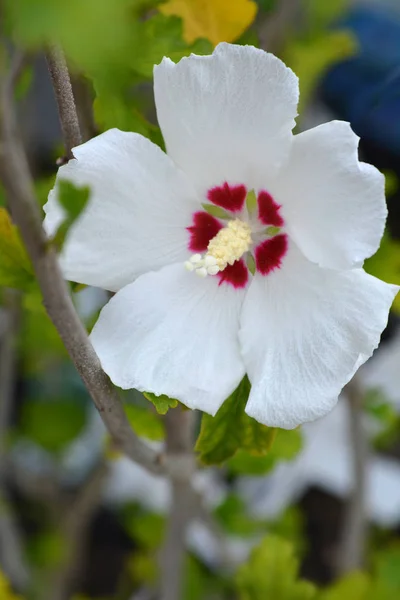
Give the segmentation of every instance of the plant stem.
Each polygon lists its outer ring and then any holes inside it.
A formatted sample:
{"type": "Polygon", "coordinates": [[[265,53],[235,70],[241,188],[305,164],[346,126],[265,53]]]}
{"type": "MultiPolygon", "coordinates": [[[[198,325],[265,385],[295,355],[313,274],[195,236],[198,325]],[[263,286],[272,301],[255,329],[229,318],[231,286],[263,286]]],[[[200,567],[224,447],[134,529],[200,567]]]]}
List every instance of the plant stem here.
{"type": "Polygon", "coordinates": [[[73,158],[72,148],[81,144],[82,140],[80,129],[78,116],[70,77],[66,61],[62,49],[56,46],[50,46],[46,53],[47,62],[52,81],[57,103],[60,122],[65,146],[66,156],[67,160],[73,158]]]}
{"type": "Polygon", "coordinates": [[[349,411],[349,428],[352,453],[353,489],[347,505],[343,528],[343,533],[338,560],[338,573],[343,574],[363,567],[367,534],[367,524],[365,489],[366,485],[366,471],[368,452],[367,439],[363,424],[363,394],[356,376],[344,389],[347,395],[349,411]]]}
{"type": "Polygon", "coordinates": [[[193,444],[192,434],[193,412],[179,407],[169,411],[165,417],[166,435],[167,468],[171,483],[172,497],[165,542],[161,552],[161,600],[179,600],[182,595],[182,584],[184,568],[185,550],[185,536],[188,524],[193,515],[195,500],[192,484],[194,469],[194,459],[192,450],[193,444]]]}

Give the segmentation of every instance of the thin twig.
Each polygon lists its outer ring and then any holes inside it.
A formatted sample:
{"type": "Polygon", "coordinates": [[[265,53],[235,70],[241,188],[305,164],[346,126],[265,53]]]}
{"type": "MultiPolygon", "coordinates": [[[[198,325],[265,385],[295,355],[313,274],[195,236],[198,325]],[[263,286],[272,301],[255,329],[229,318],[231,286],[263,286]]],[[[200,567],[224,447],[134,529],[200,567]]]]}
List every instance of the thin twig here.
{"type": "Polygon", "coordinates": [[[172,497],[165,542],[161,552],[161,600],[180,600],[182,593],[182,586],[185,552],[185,536],[188,524],[193,515],[195,503],[194,493],[191,484],[194,470],[193,443],[192,434],[193,412],[179,407],[168,412],[165,418],[167,463],[172,490],[172,497]]]}
{"type": "Polygon", "coordinates": [[[368,446],[366,433],[363,424],[363,394],[356,375],[345,389],[348,401],[349,413],[349,429],[352,452],[353,487],[346,510],[343,528],[343,534],[338,556],[338,573],[343,574],[363,567],[367,535],[366,494],[366,470],[368,454],[368,446]]]}
{"type": "Polygon", "coordinates": [[[72,148],[81,144],[82,140],[76,106],[70,77],[67,64],[62,49],[56,46],[52,46],[47,49],[46,55],[48,66],[52,81],[57,103],[60,122],[64,139],[66,155],[67,160],[73,158],[72,148]]]}
{"type": "Polygon", "coordinates": [[[24,558],[22,536],[6,489],[7,467],[7,441],[6,437],[9,429],[12,406],[15,394],[16,372],[16,336],[19,324],[19,294],[12,290],[4,290],[3,294],[5,303],[4,310],[6,322],[3,334],[0,338],[0,561],[3,569],[16,589],[21,592],[25,591],[29,583],[29,571],[24,558]]]}
{"type": "Polygon", "coordinates": [[[89,530],[94,515],[101,501],[101,491],[108,471],[106,463],[102,461],[96,467],[79,491],[75,500],[67,511],[61,517],[62,521],[61,526],[64,551],[62,563],[53,575],[51,584],[48,591],[48,600],[68,600],[74,592],[83,569],[89,530]]]}
{"type": "Polygon", "coordinates": [[[120,401],[116,390],[102,369],[98,358],[89,340],[86,332],[74,308],[67,284],[63,278],[54,249],[50,245],[42,226],[41,215],[34,191],[26,156],[18,134],[10,86],[7,79],[1,87],[0,126],[0,174],[6,193],[13,218],[19,229],[33,266],[43,297],[44,305],[62,340],[74,364],[87,388],[116,447],[137,463],[157,474],[163,471],[159,454],[144,444],[132,430],[120,401]]]}

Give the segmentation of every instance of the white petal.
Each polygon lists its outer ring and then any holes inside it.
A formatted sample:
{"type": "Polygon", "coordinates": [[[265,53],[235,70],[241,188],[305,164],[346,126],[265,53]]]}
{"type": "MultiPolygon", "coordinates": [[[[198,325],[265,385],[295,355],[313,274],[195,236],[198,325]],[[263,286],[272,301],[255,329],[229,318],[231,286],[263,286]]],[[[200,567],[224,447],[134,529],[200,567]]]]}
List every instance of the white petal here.
{"type": "Polygon", "coordinates": [[[290,158],[277,181],[272,183],[272,191],[277,202],[283,206],[283,214],[292,237],[308,259],[326,268],[354,268],[362,265],[364,259],[375,253],[379,246],[383,232],[387,213],[384,189],[384,177],[376,168],[358,160],[358,139],[347,122],[333,121],[294,136],[290,158]]]}
{"type": "Polygon", "coordinates": [[[277,168],[289,151],[291,132],[297,112],[298,92],[298,80],[292,71],[273,55],[251,46],[242,46],[220,43],[211,56],[191,56],[183,59],[177,64],[166,58],[154,70],[154,83],[158,118],[164,137],[168,153],[174,160],[190,177],[202,194],[211,187],[226,181],[230,183],[242,183],[255,187],[277,168]]]}
{"type": "Polygon", "coordinates": [[[388,312],[398,289],[367,274],[361,269],[341,272],[322,269],[304,258],[292,242],[281,268],[265,277],[256,274],[248,291],[242,308],[240,337],[243,357],[252,388],[246,411],[259,421],[268,425],[291,429],[304,422],[316,419],[332,409],[342,388],[350,379],[356,370],[372,353],[379,343],[380,336],[387,322],[388,312]]]}
{"type": "MultiPolygon", "coordinates": [[[[61,256],[62,268],[67,279],[116,291],[143,273],[187,258],[187,232],[185,228],[191,223],[191,214],[200,207],[196,199],[194,190],[183,173],[177,170],[171,159],[154,144],[142,136],[113,129],[74,149],[75,159],[59,169],[58,178],[72,181],[77,186],[90,185],[91,195],[87,207],[70,231],[61,256]]],[[[45,226],[49,234],[53,234],[62,220],[62,211],[57,201],[57,184],[45,207],[46,216],[45,226]]]]}
{"type": "Polygon", "coordinates": [[[145,274],[116,294],[102,311],[91,335],[92,342],[105,370],[115,384],[125,389],[131,388],[176,398],[191,408],[196,408],[214,414],[223,402],[238,385],[244,374],[244,367],[240,355],[238,338],[239,316],[244,292],[225,285],[218,286],[218,279],[214,277],[201,279],[188,272],[180,264],[166,267],[158,272],[145,274]]]}

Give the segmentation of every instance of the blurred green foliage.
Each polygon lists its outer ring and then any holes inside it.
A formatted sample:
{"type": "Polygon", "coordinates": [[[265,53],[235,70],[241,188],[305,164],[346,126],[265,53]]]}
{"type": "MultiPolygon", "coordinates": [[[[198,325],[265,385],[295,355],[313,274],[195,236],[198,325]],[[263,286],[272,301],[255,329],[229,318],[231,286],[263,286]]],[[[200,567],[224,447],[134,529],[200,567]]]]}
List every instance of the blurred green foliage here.
{"type": "MultiPolygon", "coordinates": [[[[367,272],[386,281],[399,285],[400,283],[400,241],[391,238],[390,234],[386,232],[381,242],[380,248],[378,250],[372,257],[365,261],[364,267],[367,272]]],[[[397,295],[391,308],[398,313],[400,312],[400,300],[399,295],[397,295]]]]}
{"type": "Polygon", "coordinates": [[[16,227],[12,224],[10,216],[5,208],[0,208],[0,286],[4,286],[9,287],[26,290],[33,286],[35,281],[32,267],[16,227]]]}
{"type": "Polygon", "coordinates": [[[158,415],[145,408],[132,403],[125,403],[125,411],[128,417],[129,422],[136,433],[153,441],[160,441],[164,439],[164,426],[158,415]]]}
{"type": "Polygon", "coordinates": [[[53,398],[50,400],[36,400],[27,402],[22,406],[21,413],[19,431],[19,435],[31,439],[39,445],[50,452],[58,452],[64,449],[66,445],[75,439],[82,431],[86,422],[86,412],[84,407],[81,402],[68,398],[53,398]]]}
{"type": "Polygon", "coordinates": [[[298,578],[299,564],[293,553],[293,549],[290,543],[274,536],[268,536],[252,551],[249,561],[239,569],[236,579],[240,600],[265,600],[269,598],[276,600],[310,600],[316,596],[316,589],[311,583],[303,581],[298,578]]]}

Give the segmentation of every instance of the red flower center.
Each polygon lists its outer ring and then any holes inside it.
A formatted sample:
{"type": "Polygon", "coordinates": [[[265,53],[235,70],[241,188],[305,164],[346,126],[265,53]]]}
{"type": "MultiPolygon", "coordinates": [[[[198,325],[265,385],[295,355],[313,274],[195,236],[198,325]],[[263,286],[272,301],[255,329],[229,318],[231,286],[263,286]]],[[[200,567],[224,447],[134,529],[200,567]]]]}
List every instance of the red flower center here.
{"type": "MultiPolygon", "coordinates": [[[[217,186],[210,189],[207,194],[208,200],[214,205],[224,209],[227,213],[228,220],[241,218],[241,213],[250,226],[255,226],[254,247],[250,250],[254,256],[256,272],[265,276],[280,268],[288,247],[288,236],[280,231],[268,231],[268,228],[282,228],[285,223],[280,211],[281,207],[266,190],[259,190],[257,197],[257,215],[248,215],[245,206],[248,189],[243,185],[230,185],[225,181],[221,186],[217,186]],[[260,233],[260,225],[266,226],[265,230],[260,233]]],[[[187,229],[189,233],[188,247],[191,252],[198,253],[206,253],[210,242],[218,233],[222,229],[227,226],[227,221],[216,217],[205,211],[199,211],[193,214],[192,223],[187,229]]],[[[243,257],[232,264],[228,264],[223,270],[217,273],[219,284],[227,283],[236,288],[244,288],[249,280],[249,270],[243,257]]]]}

